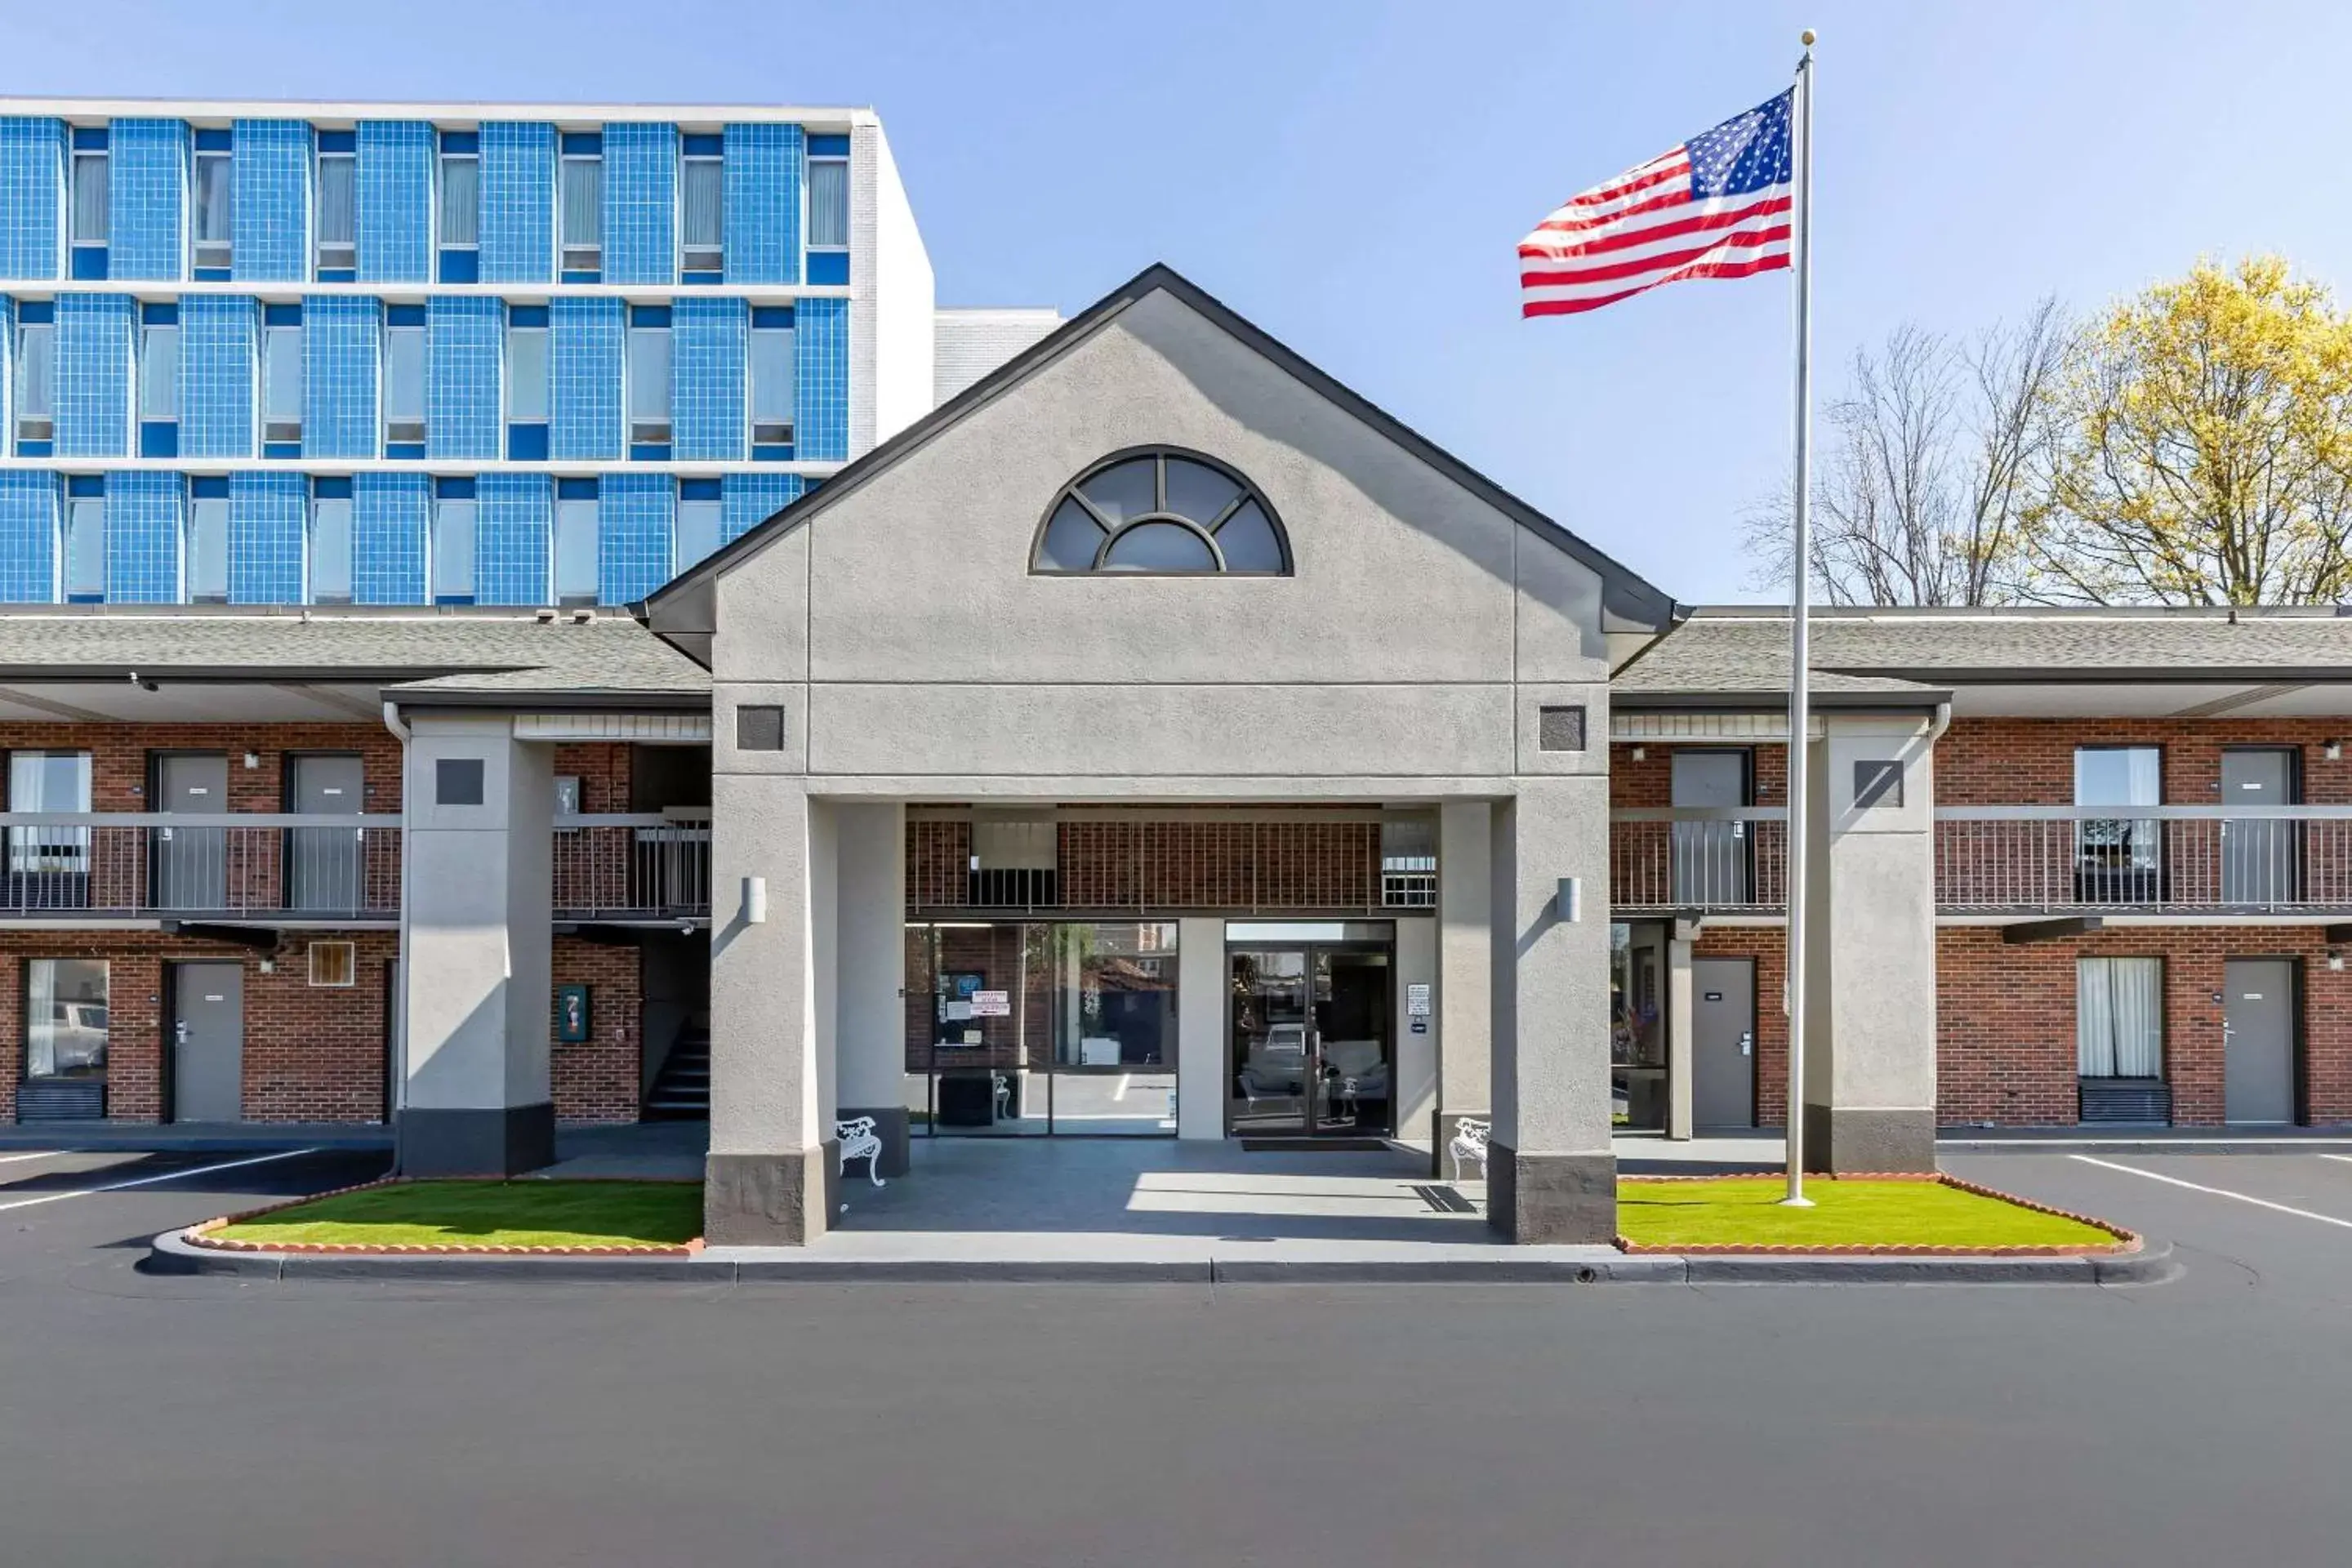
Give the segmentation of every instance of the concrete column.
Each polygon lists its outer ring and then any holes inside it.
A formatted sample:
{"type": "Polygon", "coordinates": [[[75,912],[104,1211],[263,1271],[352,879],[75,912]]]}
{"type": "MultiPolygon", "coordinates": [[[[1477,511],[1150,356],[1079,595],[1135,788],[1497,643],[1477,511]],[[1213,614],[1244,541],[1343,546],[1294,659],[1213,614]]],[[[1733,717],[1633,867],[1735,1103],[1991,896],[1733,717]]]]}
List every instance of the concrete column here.
{"type": "Polygon", "coordinates": [[[1439,810],[1436,1014],[1437,1103],[1430,1128],[1433,1152],[1433,1174],[1446,1174],[1445,1151],[1464,1116],[1485,1119],[1490,1112],[1494,975],[1493,805],[1484,799],[1444,802],[1439,810]]]}
{"type": "Polygon", "coordinates": [[[798,775],[718,773],[713,779],[711,1041],[712,1048],[711,1127],[706,1184],[706,1237],[714,1244],[802,1245],[823,1236],[837,1202],[837,1145],[834,1136],[834,1051],[818,1047],[834,1035],[835,986],[818,973],[819,931],[836,904],[836,826],[833,814],[816,805],[798,775]]]}
{"type": "Polygon", "coordinates": [[[1395,1013],[1391,1026],[1391,1105],[1395,1135],[1403,1138],[1420,1137],[1433,1130],[1437,1110],[1440,1047],[1434,1013],[1440,951],[1436,921],[1407,918],[1395,921],[1395,1013]],[[1414,1015],[1410,1005],[1417,987],[1430,1002],[1430,1013],[1414,1015]]]}
{"type": "Polygon", "coordinates": [[[835,1003],[840,1120],[871,1115],[883,1143],[879,1173],[890,1178],[909,1170],[909,1120],[905,1100],[905,813],[902,802],[840,802],[830,806],[838,841],[836,940],[839,982],[835,1003]]]}
{"type": "Polygon", "coordinates": [[[1809,850],[1808,998],[1803,1106],[1806,1164],[1826,1172],[1924,1172],[1935,1169],[1937,1006],[1932,839],[1933,783],[1927,725],[1916,716],[1831,716],[1809,752],[1811,842],[1809,850]]]}
{"type": "Polygon", "coordinates": [[[552,748],[515,742],[509,717],[418,717],[405,755],[407,941],[401,977],[406,1043],[404,1106],[397,1131],[398,1168],[408,1175],[509,1175],[552,1163],[554,1119],[551,1088],[552,748]]]}
{"type": "Polygon", "coordinates": [[[1693,941],[1671,936],[1667,943],[1666,982],[1668,1110],[1664,1136],[1673,1141],[1689,1141],[1693,1136],[1694,1079],[1693,941]]]}
{"type": "Polygon", "coordinates": [[[1228,1002],[1223,920],[1213,917],[1186,917],[1178,921],[1177,1026],[1177,1128],[1179,1140],[1216,1141],[1223,1139],[1227,1074],[1225,1033],[1228,1002]]]}
{"type": "Polygon", "coordinates": [[[1616,1234],[1608,1005],[1607,780],[1604,774],[1520,779],[1516,796],[1496,810],[1491,862],[1494,903],[1492,1131],[1488,1169],[1488,1222],[1517,1243],[1603,1242],[1616,1234]],[[1577,878],[1580,903],[1572,921],[1556,906],[1559,879],[1577,878]]]}

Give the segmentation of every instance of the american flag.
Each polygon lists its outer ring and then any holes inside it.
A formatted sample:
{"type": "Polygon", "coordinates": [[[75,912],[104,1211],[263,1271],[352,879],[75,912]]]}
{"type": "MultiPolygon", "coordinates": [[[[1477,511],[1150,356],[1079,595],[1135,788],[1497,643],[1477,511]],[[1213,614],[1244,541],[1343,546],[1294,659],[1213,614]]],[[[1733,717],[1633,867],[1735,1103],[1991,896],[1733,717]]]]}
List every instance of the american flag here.
{"type": "Polygon", "coordinates": [[[1524,317],[1587,311],[1668,282],[1687,279],[1741,277],[1790,267],[1792,207],[1791,89],[1607,182],[1574,196],[1550,215],[1519,244],[1524,317]]]}

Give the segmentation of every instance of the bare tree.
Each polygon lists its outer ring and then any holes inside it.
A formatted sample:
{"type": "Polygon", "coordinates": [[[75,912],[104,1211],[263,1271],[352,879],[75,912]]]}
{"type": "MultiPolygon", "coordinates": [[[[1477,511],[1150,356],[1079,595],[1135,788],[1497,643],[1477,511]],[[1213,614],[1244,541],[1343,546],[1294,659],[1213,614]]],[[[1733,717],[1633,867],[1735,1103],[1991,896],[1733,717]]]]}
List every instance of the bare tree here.
{"type": "MultiPolygon", "coordinates": [[[[2051,438],[2049,396],[2071,342],[2071,330],[2054,300],[2043,300],[2020,323],[1998,325],[1965,342],[1908,324],[1895,330],[1878,350],[1855,353],[1848,388],[1824,409],[1825,440],[1812,490],[1811,582],[1812,592],[1830,604],[1979,606],[2023,597],[2022,548],[2025,519],[2051,438]]],[[[1748,550],[1759,563],[1750,582],[1760,588],[1787,582],[1790,558],[1790,502],[1783,499],[1752,509],[1745,523],[1748,550]]]]}

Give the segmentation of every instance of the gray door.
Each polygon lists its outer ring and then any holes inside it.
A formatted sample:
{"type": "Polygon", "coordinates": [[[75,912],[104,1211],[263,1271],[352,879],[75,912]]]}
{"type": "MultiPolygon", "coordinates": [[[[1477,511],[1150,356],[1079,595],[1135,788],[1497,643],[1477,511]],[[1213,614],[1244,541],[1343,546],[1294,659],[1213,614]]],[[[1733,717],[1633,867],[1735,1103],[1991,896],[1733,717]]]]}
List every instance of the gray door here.
{"type": "MultiPolygon", "coordinates": [[[[362,844],[361,829],[354,827],[301,827],[289,830],[287,863],[288,907],[300,910],[356,912],[362,908],[362,844]]],[[[290,809],[299,814],[320,816],[358,815],[363,810],[362,761],[354,755],[298,755],[290,759],[290,809]]]]}
{"type": "MultiPolygon", "coordinates": [[[[2275,820],[2235,820],[2225,817],[2221,824],[2222,900],[2230,903],[2269,906],[2295,901],[2301,897],[2297,824],[2275,820]]],[[[2294,753],[2286,748],[2242,748],[2226,750],[2221,754],[2221,803],[2224,807],[2280,806],[2294,805],[2294,753]]]]}
{"type": "MultiPolygon", "coordinates": [[[[1750,902],[1748,825],[1738,821],[1672,823],[1672,880],[1675,903],[1696,907],[1750,902]]],[[[1671,805],[1677,807],[1738,807],[1747,805],[1748,757],[1740,752],[1677,750],[1671,758],[1671,805]]]]}
{"type": "Polygon", "coordinates": [[[1697,1129],[1754,1126],[1755,983],[1752,959],[1697,959],[1693,962],[1693,1122],[1697,1129]]]}
{"type": "Polygon", "coordinates": [[[2286,1123],[2294,1120],[2294,1033],[2296,974],[2292,960],[2230,960],[2225,965],[2225,1120],[2231,1122],[2286,1123]]]}
{"type": "Polygon", "coordinates": [[[173,1120],[184,1121],[235,1121],[242,1118],[242,967],[234,963],[186,963],[173,966],[174,1060],[173,1120]]]}
{"type": "MultiPolygon", "coordinates": [[[[157,909],[217,910],[226,909],[228,828],[161,826],[151,829],[152,901],[157,909]]],[[[219,815],[227,812],[228,758],[222,754],[171,753],[156,759],[154,811],[164,813],[219,815]]]]}

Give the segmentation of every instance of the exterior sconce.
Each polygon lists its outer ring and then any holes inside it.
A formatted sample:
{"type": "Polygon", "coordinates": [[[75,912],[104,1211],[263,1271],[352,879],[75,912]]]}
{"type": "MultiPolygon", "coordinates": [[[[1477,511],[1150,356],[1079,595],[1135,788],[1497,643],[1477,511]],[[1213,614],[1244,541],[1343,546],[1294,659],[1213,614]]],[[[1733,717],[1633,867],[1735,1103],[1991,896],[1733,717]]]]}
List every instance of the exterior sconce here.
{"type": "Polygon", "coordinates": [[[1559,878],[1555,906],[1557,917],[1563,923],[1577,923],[1580,917],[1580,879],[1573,877],[1559,878]]]}
{"type": "Polygon", "coordinates": [[[2323,743],[2323,754],[2326,760],[2333,761],[2341,760],[2343,748],[2340,740],[2329,739],[2323,743]]]}
{"type": "Polygon", "coordinates": [[[743,906],[746,924],[764,924],[767,918],[767,885],[764,878],[754,876],[744,879],[743,906]]]}

